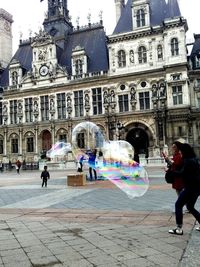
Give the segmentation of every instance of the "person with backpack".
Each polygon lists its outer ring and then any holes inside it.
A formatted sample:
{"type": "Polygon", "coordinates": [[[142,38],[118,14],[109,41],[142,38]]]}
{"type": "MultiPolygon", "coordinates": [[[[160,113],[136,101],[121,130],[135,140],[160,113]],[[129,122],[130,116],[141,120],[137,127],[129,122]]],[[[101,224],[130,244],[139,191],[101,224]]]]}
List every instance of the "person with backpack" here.
{"type": "Polygon", "coordinates": [[[41,174],[42,184],[42,188],[45,184],[45,187],[47,187],[47,180],[50,179],[50,175],[48,171],[47,170],[47,166],[44,166],[44,169],[41,174]]]}
{"type": "Polygon", "coordinates": [[[183,162],[182,168],[179,170],[175,170],[173,171],[174,175],[182,175],[182,176],[184,183],[184,187],[182,191],[181,191],[175,204],[175,209],[176,225],[177,225],[175,229],[170,229],[168,233],[178,235],[183,235],[183,228],[182,230],[183,222],[183,208],[185,204],[192,215],[193,215],[199,224],[196,230],[200,231],[200,213],[195,209],[195,205],[197,200],[200,195],[200,165],[199,160],[196,155],[193,149],[189,144],[185,143],[184,143],[179,148],[183,162]]]}

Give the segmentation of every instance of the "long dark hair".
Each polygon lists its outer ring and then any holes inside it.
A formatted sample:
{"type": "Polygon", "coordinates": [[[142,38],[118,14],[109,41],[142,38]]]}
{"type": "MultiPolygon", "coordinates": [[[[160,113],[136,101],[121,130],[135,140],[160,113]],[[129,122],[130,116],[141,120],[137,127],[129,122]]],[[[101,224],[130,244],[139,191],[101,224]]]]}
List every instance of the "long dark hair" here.
{"type": "Polygon", "coordinates": [[[183,143],[182,143],[178,141],[174,141],[173,144],[174,145],[176,146],[179,151],[181,147],[183,143]]]}
{"type": "Polygon", "coordinates": [[[186,143],[182,144],[181,143],[180,150],[182,154],[183,158],[195,158],[196,156],[196,155],[193,148],[188,144],[186,143]]]}

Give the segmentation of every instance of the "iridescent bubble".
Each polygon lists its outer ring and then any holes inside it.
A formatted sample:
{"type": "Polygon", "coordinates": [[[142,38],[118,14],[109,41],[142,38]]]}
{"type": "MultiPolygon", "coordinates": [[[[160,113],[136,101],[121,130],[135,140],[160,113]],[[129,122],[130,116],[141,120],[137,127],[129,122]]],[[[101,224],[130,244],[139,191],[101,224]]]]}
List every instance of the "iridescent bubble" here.
{"type": "Polygon", "coordinates": [[[72,148],[70,143],[60,142],[56,142],[52,147],[51,149],[47,151],[46,156],[50,158],[53,158],[59,156],[63,156],[67,155],[68,152],[72,151],[72,148]]]}
{"type": "Polygon", "coordinates": [[[97,158],[96,167],[98,176],[102,176],[109,180],[124,192],[126,193],[129,198],[139,197],[145,194],[146,191],[148,190],[149,184],[148,176],[146,171],[143,167],[133,160],[134,150],[131,144],[123,140],[115,141],[105,141],[102,133],[99,127],[95,124],[91,122],[86,121],[78,124],[73,130],[72,135],[72,150],[75,157],[78,161],[83,155],[87,159],[90,152],[96,150],[102,152],[102,156],[97,158]]]}
{"type": "Polygon", "coordinates": [[[145,194],[149,186],[149,182],[147,173],[145,169],[140,165],[136,162],[132,160],[134,152],[132,146],[128,142],[124,141],[109,141],[111,142],[106,142],[103,148],[103,152],[105,156],[105,161],[104,166],[98,169],[99,175],[103,176],[107,178],[119,188],[126,193],[129,198],[139,197],[145,194]]]}
{"type": "Polygon", "coordinates": [[[80,159],[81,155],[85,154],[85,157],[87,157],[86,153],[90,151],[92,151],[96,149],[101,149],[101,147],[103,147],[104,142],[104,138],[102,133],[99,127],[95,124],[91,122],[87,121],[83,122],[82,122],[75,126],[75,127],[72,132],[72,150],[75,157],[78,161],[80,159]]]}

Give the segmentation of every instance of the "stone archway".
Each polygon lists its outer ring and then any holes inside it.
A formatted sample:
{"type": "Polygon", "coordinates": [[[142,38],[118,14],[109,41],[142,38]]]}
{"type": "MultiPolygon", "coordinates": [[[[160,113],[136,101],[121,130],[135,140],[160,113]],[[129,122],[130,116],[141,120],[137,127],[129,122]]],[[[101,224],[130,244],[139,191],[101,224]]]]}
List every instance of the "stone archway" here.
{"type": "Polygon", "coordinates": [[[149,150],[148,152],[149,144],[149,138],[145,130],[137,127],[132,129],[131,129],[128,133],[126,137],[126,141],[130,143],[134,148],[135,154],[142,154],[146,157],[150,156],[149,155],[149,150]]]}
{"type": "Polygon", "coordinates": [[[135,154],[143,155],[141,156],[143,157],[148,157],[153,155],[153,148],[155,144],[154,141],[152,129],[142,122],[140,122],[136,121],[138,122],[133,122],[128,125],[126,125],[126,128],[127,132],[125,140],[131,144],[134,148],[135,154]]]}

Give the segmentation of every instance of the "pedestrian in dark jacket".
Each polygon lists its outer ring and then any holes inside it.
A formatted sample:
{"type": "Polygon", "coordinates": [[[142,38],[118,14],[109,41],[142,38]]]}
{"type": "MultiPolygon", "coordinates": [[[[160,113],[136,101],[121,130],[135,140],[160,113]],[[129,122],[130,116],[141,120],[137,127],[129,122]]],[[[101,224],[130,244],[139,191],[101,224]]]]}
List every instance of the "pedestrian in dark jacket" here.
{"type": "MultiPolygon", "coordinates": [[[[197,158],[195,153],[192,147],[188,144],[182,144],[180,147],[180,151],[183,161],[183,165],[181,169],[172,172],[176,175],[182,175],[184,184],[184,188],[180,193],[178,198],[175,204],[175,212],[177,228],[169,230],[170,235],[171,234],[182,235],[183,233],[182,227],[183,223],[183,207],[185,204],[192,215],[193,215],[199,224],[200,224],[200,213],[194,207],[197,200],[200,195],[200,168],[199,159],[197,158]]],[[[200,225],[195,229],[199,231],[200,231],[200,225]]]]}
{"type": "Polygon", "coordinates": [[[95,180],[97,180],[96,165],[95,167],[96,163],[96,155],[97,151],[95,148],[93,151],[89,153],[89,160],[88,158],[89,170],[90,179],[92,182],[93,178],[93,174],[94,172],[94,176],[95,180]]]}
{"type": "Polygon", "coordinates": [[[50,179],[50,175],[48,171],[47,170],[47,166],[44,166],[44,169],[41,174],[42,184],[42,188],[45,184],[45,187],[47,187],[47,180],[50,179]]]}

